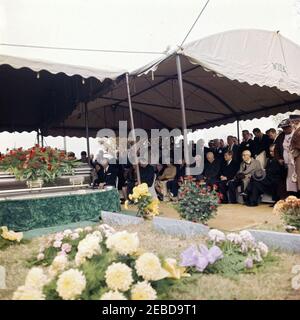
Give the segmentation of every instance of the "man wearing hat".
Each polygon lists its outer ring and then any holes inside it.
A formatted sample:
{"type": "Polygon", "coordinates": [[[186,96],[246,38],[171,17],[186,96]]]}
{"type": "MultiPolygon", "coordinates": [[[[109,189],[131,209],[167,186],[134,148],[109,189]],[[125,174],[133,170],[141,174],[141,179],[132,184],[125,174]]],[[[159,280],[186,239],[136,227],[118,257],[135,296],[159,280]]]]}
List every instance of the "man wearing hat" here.
{"type": "Polygon", "coordinates": [[[294,114],[289,116],[292,123],[294,130],[294,132],[291,139],[291,151],[294,163],[294,170],[295,170],[292,175],[292,181],[296,183],[297,184],[297,188],[298,194],[299,196],[300,186],[300,114],[294,114]]]}
{"type": "Polygon", "coordinates": [[[273,144],[269,149],[270,156],[267,161],[266,168],[265,170],[261,169],[255,170],[248,185],[246,189],[246,199],[245,204],[248,206],[257,206],[259,202],[261,195],[265,193],[267,194],[271,194],[274,201],[278,201],[277,190],[277,185],[281,178],[281,172],[283,167],[280,164],[277,159],[274,158],[274,151],[275,147],[273,144]]]}

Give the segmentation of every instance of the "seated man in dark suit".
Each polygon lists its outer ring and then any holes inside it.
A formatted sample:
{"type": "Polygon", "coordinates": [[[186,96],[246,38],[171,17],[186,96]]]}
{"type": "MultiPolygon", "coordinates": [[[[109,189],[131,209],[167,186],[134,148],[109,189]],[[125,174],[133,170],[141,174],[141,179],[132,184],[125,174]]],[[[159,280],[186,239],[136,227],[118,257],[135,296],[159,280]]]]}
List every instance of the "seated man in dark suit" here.
{"type": "Polygon", "coordinates": [[[145,159],[140,159],[140,162],[139,167],[140,171],[141,183],[145,183],[150,187],[152,186],[154,181],[155,171],[154,167],[148,163],[145,159]]]}
{"type": "Polygon", "coordinates": [[[206,156],[207,160],[207,162],[204,166],[204,170],[203,173],[204,179],[207,185],[212,186],[217,183],[219,177],[220,169],[220,161],[216,160],[214,155],[213,152],[208,152],[206,156]]]}
{"type": "MultiPolygon", "coordinates": [[[[155,174],[155,170],[154,167],[147,162],[146,159],[140,159],[139,162],[139,168],[141,183],[146,183],[148,187],[151,187],[154,181],[155,174]]],[[[136,178],[136,174],[133,174],[134,178],[130,179],[128,182],[127,187],[127,191],[128,195],[133,193],[133,189],[134,187],[138,185],[137,179],[136,178]]],[[[135,166],[132,167],[135,169],[135,166]]]]}
{"type": "Polygon", "coordinates": [[[222,203],[228,203],[227,190],[228,192],[228,184],[230,180],[234,179],[234,178],[236,174],[239,169],[239,163],[234,160],[233,159],[233,153],[232,151],[229,151],[225,152],[224,157],[225,161],[221,168],[220,175],[219,190],[220,192],[223,196],[222,203]]]}
{"type": "Polygon", "coordinates": [[[104,188],[104,186],[111,186],[116,187],[116,182],[118,171],[116,165],[109,164],[109,160],[105,158],[104,157],[101,161],[101,167],[102,167],[98,175],[100,184],[99,183],[99,188],[104,188]]]}

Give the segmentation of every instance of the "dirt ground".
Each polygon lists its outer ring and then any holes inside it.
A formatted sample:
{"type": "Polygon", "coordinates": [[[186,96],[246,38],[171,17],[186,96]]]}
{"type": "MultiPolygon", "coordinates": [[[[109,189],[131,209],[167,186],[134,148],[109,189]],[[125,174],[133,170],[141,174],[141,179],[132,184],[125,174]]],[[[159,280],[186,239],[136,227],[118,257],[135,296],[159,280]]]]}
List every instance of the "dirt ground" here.
{"type": "MultiPolygon", "coordinates": [[[[273,208],[272,208],[267,204],[262,204],[256,207],[249,207],[239,204],[223,204],[218,207],[216,217],[208,221],[208,227],[214,228],[225,231],[236,231],[244,229],[252,228],[269,229],[279,229],[276,227],[282,225],[280,217],[272,212],[273,208]]],[[[169,218],[180,219],[180,215],[176,210],[171,202],[160,202],[160,216],[169,218]]],[[[136,211],[136,206],[128,206],[131,211],[136,211]]]]}

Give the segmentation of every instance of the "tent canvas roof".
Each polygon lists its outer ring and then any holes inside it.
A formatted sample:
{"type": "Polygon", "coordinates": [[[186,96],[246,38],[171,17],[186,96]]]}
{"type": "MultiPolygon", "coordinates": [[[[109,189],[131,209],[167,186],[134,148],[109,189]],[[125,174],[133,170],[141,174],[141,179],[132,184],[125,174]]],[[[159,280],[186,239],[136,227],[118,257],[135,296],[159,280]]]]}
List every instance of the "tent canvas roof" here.
{"type": "MultiPolygon", "coordinates": [[[[257,30],[236,30],[214,35],[188,44],[176,52],[150,63],[146,66],[131,73],[131,93],[136,127],[145,129],[160,128],[181,128],[181,114],[175,55],[180,53],[181,59],[187,123],[189,128],[208,128],[240,120],[253,119],[294,110],[300,108],[300,66],[297,61],[300,54],[300,47],[282,36],[276,32],[257,30]]],[[[107,93],[89,103],[90,118],[89,125],[92,135],[100,128],[109,128],[118,129],[118,120],[128,120],[129,116],[125,78],[124,78],[107,93]]],[[[84,123],[78,116],[82,113],[80,105],[65,122],[68,135],[84,136],[84,123]]],[[[49,134],[55,135],[62,131],[58,128],[49,129],[49,134]]]]}

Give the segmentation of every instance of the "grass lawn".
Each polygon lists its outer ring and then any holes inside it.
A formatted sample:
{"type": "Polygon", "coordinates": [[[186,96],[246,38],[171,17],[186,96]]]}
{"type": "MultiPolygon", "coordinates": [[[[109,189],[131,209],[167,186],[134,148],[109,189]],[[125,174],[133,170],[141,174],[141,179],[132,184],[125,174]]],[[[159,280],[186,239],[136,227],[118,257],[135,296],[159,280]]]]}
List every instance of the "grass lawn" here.
{"type": "MultiPolygon", "coordinates": [[[[300,255],[296,255],[274,252],[275,261],[262,268],[255,274],[242,274],[232,278],[226,278],[220,275],[197,274],[178,282],[178,284],[168,294],[168,299],[277,299],[296,299],[300,300],[300,290],[297,291],[291,288],[291,281],[292,277],[291,270],[293,266],[300,263],[300,255]]],[[[6,280],[7,290],[0,290],[0,299],[10,299],[13,293],[18,286],[23,285],[28,269],[26,264],[26,260],[34,255],[38,252],[40,238],[36,238],[27,244],[12,246],[0,252],[0,264],[6,268],[6,280]]],[[[180,253],[191,244],[203,242],[203,238],[199,237],[184,240],[169,236],[156,233],[151,229],[151,223],[148,224],[119,228],[121,230],[125,229],[131,232],[138,232],[142,248],[149,251],[169,257],[179,258],[180,253]]]]}

